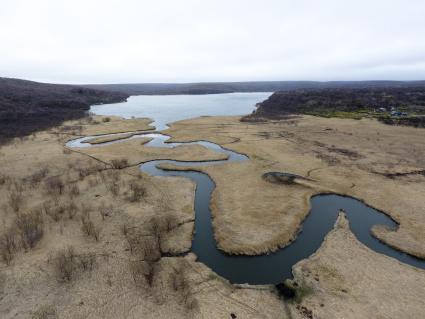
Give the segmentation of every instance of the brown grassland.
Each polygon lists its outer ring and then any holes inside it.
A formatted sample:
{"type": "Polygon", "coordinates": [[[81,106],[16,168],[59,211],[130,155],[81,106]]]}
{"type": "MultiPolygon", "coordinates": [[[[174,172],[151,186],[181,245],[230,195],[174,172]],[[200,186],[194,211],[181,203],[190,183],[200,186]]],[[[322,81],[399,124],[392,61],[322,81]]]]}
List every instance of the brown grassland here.
{"type": "MultiPolygon", "coordinates": [[[[194,224],[194,184],[183,178],[152,177],[139,172],[136,164],[149,160],[162,158],[205,161],[224,157],[200,146],[186,145],[171,149],[156,149],[143,146],[147,139],[135,139],[99,147],[71,150],[63,146],[67,140],[80,136],[151,130],[149,119],[96,118],[76,121],[14,141],[0,148],[0,214],[2,223],[0,229],[0,318],[349,318],[419,318],[423,313],[425,272],[373,252],[357,241],[342,215],[316,254],[294,266],[294,276],[299,298],[291,301],[283,300],[272,286],[233,285],[214,273],[189,253],[191,242],[194,224]]],[[[209,140],[250,156],[250,161],[197,168],[211,175],[217,185],[212,198],[213,224],[218,245],[227,252],[256,254],[276,249],[292,240],[309,209],[309,199],[313,194],[330,191],[354,196],[389,214],[401,224],[397,232],[389,232],[378,227],[374,231],[380,239],[399,249],[418,256],[425,256],[425,204],[423,200],[425,177],[419,172],[425,168],[424,132],[419,129],[386,126],[377,122],[318,118],[305,116],[288,120],[256,124],[241,123],[238,117],[207,117],[175,123],[167,132],[177,141],[209,140]],[[260,176],[267,171],[292,172],[312,180],[297,180],[296,185],[278,185],[266,182],[260,176]]]]}

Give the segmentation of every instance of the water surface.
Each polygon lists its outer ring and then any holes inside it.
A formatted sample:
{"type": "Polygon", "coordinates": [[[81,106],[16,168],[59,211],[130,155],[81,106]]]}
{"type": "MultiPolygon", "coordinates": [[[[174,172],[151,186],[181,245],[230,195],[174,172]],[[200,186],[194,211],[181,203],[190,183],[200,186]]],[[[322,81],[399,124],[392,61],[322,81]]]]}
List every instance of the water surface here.
{"type": "Polygon", "coordinates": [[[272,93],[265,93],[232,93],[220,94],[198,95],[170,95],[132,96],[125,102],[111,104],[95,105],[91,107],[90,111],[99,115],[114,115],[126,118],[137,117],[146,117],[154,119],[154,124],[159,131],[165,129],[167,124],[175,121],[202,116],[231,115],[243,115],[251,113],[255,108],[256,104],[268,98],[272,93]]]}

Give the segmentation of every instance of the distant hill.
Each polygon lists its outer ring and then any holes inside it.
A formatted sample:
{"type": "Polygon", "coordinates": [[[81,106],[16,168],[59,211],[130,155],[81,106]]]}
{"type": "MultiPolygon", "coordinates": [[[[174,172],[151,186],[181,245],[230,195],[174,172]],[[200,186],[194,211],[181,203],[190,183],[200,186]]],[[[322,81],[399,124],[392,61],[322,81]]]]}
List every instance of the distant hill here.
{"type": "Polygon", "coordinates": [[[11,138],[30,134],[35,131],[45,129],[59,124],[64,120],[80,118],[83,117],[92,104],[101,103],[110,103],[124,101],[128,96],[126,93],[112,92],[70,85],[64,85],[48,84],[16,79],[4,78],[0,78],[0,144],[11,138]]]}
{"type": "Polygon", "coordinates": [[[300,89],[344,88],[370,88],[375,87],[379,88],[388,87],[405,87],[418,86],[425,87],[425,81],[341,81],[325,82],[303,81],[259,81],[255,82],[222,82],[188,83],[152,83],[130,84],[100,84],[84,85],[84,87],[112,91],[122,92],[131,95],[149,95],[198,94],[230,93],[235,92],[267,92],[286,91],[300,89]]]}
{"type": "Polygon", "coordinates": [[[359,119],[363,117],[374,117],[388,124],[398,124],[425,127],[425,87],[420,85],[416,85],[408,86],[402,85],[397,86],[358,88],[333,88],[311,89],[301,89],[289,91],[280,91],[273,94],[266,100],[258,104],[256,110],[250,115],[244,117],[242,121],[258,121],[262,119],[279,119],[291,114],[307,114],[328,117],[338,117],[359,119]]]}
{"type": "MultiPolygon", "coordinates": [[[[0,77],[0,144],[11,138],[30,134],[35,131],[45,129],[59,124],[65,120],[80,118],[84,116],[91,105],[101,103],[113,103],[123,101],[130,95],[151,95],[156,94],[160,95],[183,94],[207,94],[241,92],[280,92],[258,109],[265,114],[272,110],[283,110],[276,106],[281,102],[288,106],[288,96],[282,95],[282,92],[292,92],[297,90],[340,89],[374,89],[391,88],[396,89],[413,88],[425,88],[425,81],[413,81],[409,82],[397,81],[367,81],[325,82],[303,81],[225,82],[195,83],[161,83],[86,85],[71,85],[49,84],[23,80],[0,77]]],[[[291,93],[289,97],[300,97],[291,93]]]]}

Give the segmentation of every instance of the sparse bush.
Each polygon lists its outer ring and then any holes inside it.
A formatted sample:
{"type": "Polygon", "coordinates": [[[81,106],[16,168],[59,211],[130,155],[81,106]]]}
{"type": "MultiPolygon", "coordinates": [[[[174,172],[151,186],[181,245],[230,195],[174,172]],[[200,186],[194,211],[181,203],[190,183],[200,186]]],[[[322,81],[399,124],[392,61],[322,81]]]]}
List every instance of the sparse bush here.
{"type": "Polygon", "coordinates": [[[111,161],[112,167],[116,169],[121,169],[127,167],[129,165],[128,160],[128,159],[123,158],[121,159],[115,159],[111,161]]]}
{"type": "Polygon", "coordinates": [[[129,232],[129,227],[127,223],[125,223],[121,225],[120,229],[122,234],[126,237],[128,236],[129,232]]]}
{"type": "Polygon", "coordinates": [[[110,122],[111,120],[111,118],[109,117],[104,117],[103,119],[102,117],[102,122],[107,123],[105,122],[110,122]]]}
{"type": "Polygon", "coordinates": [[[92,188],[98,185],[99,183],[99,182],[96,176],[94,177],[89,179],[88,182],[89,186],[92,188]]]}
{"type": "Polygon", "coordinates": [[[65,211],[68,216],[68,217],[70,220],[74,219],[74,218],[77,213],[78,209],[75,203],[71,202],[66,205],[65,206],[65,211]]]}
{"type": "Polygon", "coordinates": [[[58,318],[56,310],[52,305],[41,305],[32,315],[32,319],[56,319],[58,318]]]}
{"type": "Polygon", "coordinates": [[[170,275],[170,282],[173,290],[178,293],[182,300],[182,303],[185,305],[186,309],[193,311],[199,307],[198,301],[196,299],[193,295],[191,288],[189,279],[185,270],[182,264],[179,264],[170,275]]]}
{"type": "Polygon", "coordinates": [[[3,261],[8,265],[9,265],[18,247],[17,248],[16,235],[16,229],[10,228],[0,237],[0,253],[3,261]]]}
{"type": "Polygon", "coordinates": [[[42,217],[41,210],[36,210],[26,214],[18,213],[16,218],[15,223],[20,234],[22,244],[25,249],[33,248],[38,241],[42,238],[44,232],[43,227],[43,221],[42,217]]]}
{"type": "Polygon", "coordinates": [[[64,184],[60,177],[56,176],[54,176],[47,178],[45,181],[45,187],[48,194],[53,195],[62,195],[64,190],[64,184]]]}
{"type": "Polygon", "coordinates": [[[164,227],[166,232],[170,232],[170,231],[178,226],[178,221],[177,217],[173,214],[169,213],[171,214],[167,214],[163,217],[164,223],[164,227]]]}
{"type": "Polygon", "coordinates": [[[100,237],[100,229],[94,225],[93,221],[90,218],[89,214],[85,215],[82,215],[81,220],[81,228],[84,234],[85,234],[90,237],[92,237],[97,241],[99,241],[100,237]]]}
{"type": "Polygon", "coordinates": [[[69,247],[65,250],[62,250],[57,253],[54,263],[56,274],[58,281],[63,282],[68,282],[72,280],[75,272],[75,253],[73,247],[69,247]]]}
{"type": "Polygon", "coordinates": [[[141,245],[141,235],[133,233],[133,232],[129,233],[128,230],[127,226],[124,231],[128,232],[126,233],[125,235],[129,248],[131,254],[134,254],[140,249],[141,245]]]}
{"type": "Polygon", "coordinates": [[[80,190],[78,186],[79,185],[73,184],[69,186],[68,187],[68,194],[71,199],[72,199],[80,195],[80,190]]]}
{"type": "Polygon", "coordinates": [[[46,167],[43,167],[45,168],[41,168],[38,172],[36,172],[29,176],[28,180],[31,186],[31,187],[35,187],[48,175],[49,171],[50,170],[46,167]]]}
{"type": "Polygon", "coordinates": [[[97,163],[93,164],[91,164],[91,165],[87,167],[83,167],[79,166],[75,168],[77,170],[79,177],[80,180],[82,180],[86,177],[88,176],[102,171],[104,167],[97,163]]]}
{"type": "Polygon", "coordinates": [[[145,192],[145,188],[141,185],[136,182],[137,181],[132,181],[130,184],[130,195],[128,196],[128,200],[131,202],[138,202],[144,196],[145,192]]]}
{"type": "Polygon", "coordinates": [[[56,222],[60,220],[62,215],[63,215],[63,207],[57,204],[58,203],[54,204],[50,201],[45,201],[43,204],[43,208],[46,215],[52,218],[56,222]]]}
{"type": "Polygon", "coordinates": [[[82,203],[80,209],[82,216],[88,216],[91,211],[93,211],[93,209],[91,205],[86,203],[82,203]]]}
{"type": "Polygon", "coordinates": [[[0,174],[0,186],[4,186],[2,185],[6,184],[7,180],[8,180],[8,176],[4,175],[5,174],[0,174]]]}
{"type": "Polygon", "coordinates": [[[105,186],[110,193],[115,197],[119,195],[120,193],[120,187],[119,183],[115,182],[111,180],[107,183],[105,183],[105,186]]]}
{"type": "Polygon", "coordinates": [[[105,220],[105,218],[112,215],[114,211],[114,210],[112,205],[106,206],[103,201],[100,206],[99,208],[99,212],[102,218],[102,220],[105,220]]]}
{"type": "Polygon", "coordinates": [[[8,202],[9,206],[14,210],[12,211],[18,212],[23,202],[23,195],[21,190],[11,190],[8,195],[8,202]]]}
{"type": "Polygon", "coordinates": [[[178,225],[178,221],[176,216],[172,214],[165,214],[167,215],[159,216],[155,216],[150,219],[148,225],[147,223],[147,228],[149,232],[154,239],[158,244],[159,248],[161,245],[161,239],[163,238],[164,234],[170,231],[178,225]]]}
{"type": "Polygon", "coordinates": [[[161,249],[161,240],[162,234],[164,230],[164,225],[161,220],[161,219],[155,216],[156,217],[151,218],[148,224],[147,223],[147,228],[154,241],[155,241],[160,251],[161,249]]]}
{"type": "Polygon", "coordinates": [[[144,260],[148,262],[157,262],[161,257],[161,252],[160,247],[157,242],[156,240],[155,240],[150,237],[143,237],[143,239],[141,242],[141,251],[143,260],[144,260]]]}
{"type": "Polygon", "coordinates": [[[75,217],[78,211],[78,207],[73,202],[63,203],[59,204],[58,202],[53,203],[50,201],[45,201],[43,204],[43,208],[46,215],[50,217],[56,222],[60,221],[61,220],[63,216],[68,215],[67,216],[71,221],[75,217]]]}
{"type": "Polygon", "coordinates": [[[63,150],[63,154],[68,155],[69,155],[73,152],[71,150],[65,147],[63,150]]]}
{"type": "Polygon", "coordinates": [[[112,181],[116,183],[117,183],[120,181],[121,177],[120,172],[115,170],[106,170],[108,171],[101,172],[101,177],[103,182],[106,183],[112,181]]]}
{"type": "Polygon", "coordinates": [[[151,236],[143,234],[136,230],[132,229],[131,230],[125,226],[124,232],[127,234],[125,235],[131,254],[135,255],[139,255],[140,259],[150,262],[154,262],[158,261],[161,257],[161,252],[160,247],[156,239],[151,236]]]}
{"type": "Polygon", "coordinates": [[[133,279],[137,285],[147,285],[148,287],[152,287],[154,283],[154,280],[157,269],[157,264],[153,262],[149,262],[137,260],[135,261],[130,261],[130,269],[133,279]]]}
{"type": "Polygon", "coordinates": [[[82,270],[85,271],[89,271],[93,270],[96,261],[96,257],[94,253],[85,253],[87,254],[82,254],[78,256],[79,265],[82,270]]]}
{"type": "Polygon", "coordinates": [[[66,249],[58,251],[56,255],[53,260],[53,264],[54,266],[57,279],[60,282],[69,282],[73,280],[76,276],[78,272],[83,271],[89,271],[93,270],[96,262],[96,258],[95,254],[91,253],[81,254],[76,254],[74,248],[71,246],[66,249]]]}
{"type": "Polygon", "coordinates": [[[184,272],[184,268],[179,264],[170,275],[170,282],[172,287],[174,291],[182,291],[187,290],[188,283],[184,272]]]}

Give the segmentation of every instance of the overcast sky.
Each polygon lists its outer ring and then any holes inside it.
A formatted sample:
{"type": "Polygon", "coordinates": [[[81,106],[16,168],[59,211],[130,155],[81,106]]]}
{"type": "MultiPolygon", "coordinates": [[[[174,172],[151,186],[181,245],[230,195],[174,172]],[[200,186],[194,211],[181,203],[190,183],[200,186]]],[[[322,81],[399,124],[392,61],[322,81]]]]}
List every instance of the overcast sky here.
{"type": "Polygon", "coordinates": [[[347,80],[392,79],[404,80],[425,79],[425,0],[193,0],[36,0],[0,0],[0,76],[23,78],[48,82],[73,83],[168,82],[276,80],[347,80]]]}

